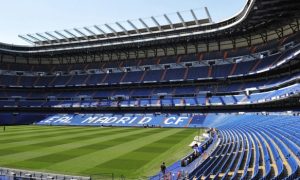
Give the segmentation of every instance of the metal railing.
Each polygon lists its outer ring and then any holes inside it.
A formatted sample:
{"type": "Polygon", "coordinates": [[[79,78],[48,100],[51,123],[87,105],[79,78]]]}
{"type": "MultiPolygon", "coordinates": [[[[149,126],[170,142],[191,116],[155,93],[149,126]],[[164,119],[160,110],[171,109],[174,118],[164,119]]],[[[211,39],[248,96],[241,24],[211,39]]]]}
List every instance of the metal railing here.
{"type": "Polygon", "coordinates": [[[78,176],[66,175],[50,173],[39,172],[22,170],[17,169],[3,168],[0,167],[0,176],[4,176],[6,180],[7,179],[13,179],[17,178],[19,179],[38,180],[91,180],[91,177],[78,176]]]}

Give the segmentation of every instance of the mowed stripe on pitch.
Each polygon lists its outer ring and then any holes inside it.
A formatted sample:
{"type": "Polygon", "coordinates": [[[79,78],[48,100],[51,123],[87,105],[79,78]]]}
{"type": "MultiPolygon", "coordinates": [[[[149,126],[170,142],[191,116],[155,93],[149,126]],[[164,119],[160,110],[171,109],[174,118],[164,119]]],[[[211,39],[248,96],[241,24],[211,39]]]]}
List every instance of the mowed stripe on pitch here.
{"type": "MultiPolygon", "coordinates": [[[[134,176],[134,174],[140,174],[141,169],[142,169],[150,163],[153,163],[156,159],[158,163],[161,163],[162,159],[159,159],[161,154],[165,153],[170,149],[174,147],[179,141],[191,135],[191,131],[182,131],[163,137],[159,137],[153,142],[140,147],[119,157],[116,157],[104,163],[98,165],[92,168],[87,170],[82,173],[91,174],[96,174],[100,172],[108,172],[113,171],[117,176],[126,174],[126,177],[130,176],[134,176]]],[[[160,166],[158,165],[156,168],[160,166]]]]}
{"type": "Polygon", "coordinates": [[[77,157],[60,163],[54,164],[48,168],[55,171],[59,170],[63,170],[62,169],[67,172],[75,172],[85,174],[87,174],[86,171],[101,164],[109,161],[113,159],[117,158],[130,152],[140,148],[148,144],[150,144],[158,140],[175,134],[181,131],[183,131],[183,129],[172,129],[162,130],[162,129],[157,133],[153,133],[147,136],[143,137],[138,137],[137,135],[136,139],[130,141],[126,141],[122,143],[116,144],[114,146],[98,151],[88,154],[77,157]]]}
{"type": "MultiPolygon", "coordinates": [[[[33,139],[36,140],[41,139],[45,140],[45,138],[53,137],[57,137],[62,136],[66,134],[74,134],[78,132],[87,131],[81,128],[60,129],[55,130],[53,127],[51,131],[42,131],[44,132],[36,131],[34,130],[30,132],[25,134],[25,133],[18,135],[11,135],[4,133],[4,135],[0,139],[0,143],[13,143],[21,141],[24,142],[24,141],[33,139]]],[[[99,130],[99,128],[92,128],[88,131],[95,131],[99,130]]]]}
{"type": "MultiPolygon", "coordinates": [[[[0,137],[0,142],[1,144],[4,143],[7,145],[10,143],[22,142],[26,141],[42,139],[44,140],[51,137],[58,137],[65,134],[77,134],[75,133],[85,131],[81,128],[78,128],[62,129],[59,128],[55,130],[55,128],[51,128],[51,130],[48,128],[43,131],[38,131],[39,127],[35,127],[37,128],[35,129],[30,132],[14,135],[7,134],[6,132],[1,134],[0,137]]],[[[96,129],[98,128],[92,128],[92,129],[88,131],[94,131],[93,129],[97,130],[96,129]]],[[[0,148],[1,150],[1,146],[0,148]]]]}
{"type": "Polygon", "coordinates": [[[55,145],[57,141],[61,141],[69,139],[72,139],[80,137],[87,135],[91,135],[92,136],[96,134],[100,134],[100,135],[107,132],[108,133],[115,131],[125,131],[125,129],[113,129],[105,128],[101,129],[97,128],[93,128],[88,130],[84,129],[72,129],[71,131],[67,130],[57,130],[57,132],[47,133],[42,133],[37,136],[28,138],[26,138],[22,141],[11,139],[3,146],[0,147],[0,153],[2,149],[14,148],[14,149],[18,148],[22,148],[22,146],[30,146],[28,145],[37,146],[41,143],[45,143],[49,142],[50,143],[45,145],[49,146],[52,144],[50,144],[51,140],[55,145]]]}
{"type": "Polygon", "coordinates": [[[6,126],[6,131],[0,137],[6,137],[8,134],[9,136],[25,134],[29,133],[34,133],[52,131],[74,129],[83,129],[83,127],[77,127],[73,126],[68,127],[64,126],[59,126],[55,128],[54,128],[50,126],[6,126]]]}
{"type": "Polygon", "coordinates": [[[44,134],[40,133],[40,135],[33,138],[28,138],[24,141],[18,141],[14,142],[13,140],[3,146],[0,147],[0,151],[4,149],[24,149],[23,153],[28,145],[29,150],[31,145],[33,149],[46,146],[49,147],[61,144],[64,142],[67,143],[71,141],[77,141],[79,137],[80,138],[89,138],[94,137],[98,135],[102,135],[111,134],[115,131],[119,132],[122,131],[126,131],[126,129],[120,129],[104,128],[102,129],[98,128],[93,128],[91,129],[79,129],[70,131],[62,130],[64,131],[58,130],[56,131],[58,132],[52,132],[51,135],[47,133],[44,134]]]}
{"type": "MultiPolygon", "coordinates": [[[[109,148],[121,143],[127,142],[143,137],[148,136],[154,133],[159,132],[162,130],[156,129],[147,132],[143,131],[139,132],[139,134],[133,134],[113,139],[105,140],[107,141],[96,142],[92,144],[78,148],[60,152],[51,154],[50,155],[42,156],[37,158],[29,159],[25,161],[21,162],[18,163],[18,166],[42,169],[50,169],[53,164],[63,162],[74,158],[101,150],[109,148]]],[[[64,169],[59,169],[60,171],[64,171],[64,169]]]]}
{"type": "MultiPolygon", "coordinates": [[[[40,139],[41,138],[35,139],[29,139],[25,141],[12,143],[9,143],[6,145],[1,146],[0,153],[1,157],[0,160],[0,164],[6,163],[9,161],[7,160],[1,160],[7,156],[22,153],[40,150],[41,151],[46,151],[42,148],[47,148],[72,142],[78,141],[79,138],[85,139],[89,139],[94,137],[97,136],[104,136],[108,134],[111,134],[117,131],[116,133],[118,133],[126,130],[109,129],[111,130],[100,130],[100,128],[97,132],[96,130],[90,131],[84,131],[76,132],[76,134],[72,133],[68,133],[63,136],[61,135],[56,137],[56,136],[40,139]]],[[[9,158],[11,162],[14,158],[9,158]]]]}
{"type": "MultiPolygon", "coordinates": [[[[5,164],[9,166],[14,166],[19,163],[18,162],[27,160],[56,153],[68,150],[74,149],[93,144],[103,141],[112,140],[116,138],[118,138],[131,135],[132,134],[139,134],[144,129],[125,129],[121,131],[126,131],[126,130],[130,131],[128,132],[123,132],[125,133],[120,132],[112,133],[114,132],[109,133],[106,135],[100,136],[96,136],[86,140],[82,141],[78,138],[75,142],[58,145],[49,147],[41,147],[43,148],[29,150],[25,152],[17,153],[9,155],[2,155],[0,159],[0,164],[5,164]]],[[[114,129],[112,127],[111,131],[119,131],[122,129],[118,128],[114,129]]]]}
{"type": "MultiPolygon", "coordinates": [[[[166,162],[168,166],[186,156],[187,154],[192,152],[192,149],[188,146],[190,143],[194,138],[197,133],[194,129],[186,129],[182,132],[178,133],[178,135],[174,143],[169,143],[168,138],[163,139],[162,141],[155,142],[152,147],[160,146],[164,146],[165,143],[167,143],[170,145],[165,149],[167,150],[162,150],[144,166],[139,168],[138,170],[133,173],[132,177],[139,177],[140,175],[147,176],[151,176],[157,173],[162,161],[166,162]],[[168,142],[161,142],[163,141],[167,141],[168,142]]],[[[152,146],[147,146],[149,147],[143,147],[143,149],[139,149],[141,152],[141,150],[145,151],[146,148],[150,153],[152,146]]],[[[130,156],[134,157],[134,153],[130,156]]]]}

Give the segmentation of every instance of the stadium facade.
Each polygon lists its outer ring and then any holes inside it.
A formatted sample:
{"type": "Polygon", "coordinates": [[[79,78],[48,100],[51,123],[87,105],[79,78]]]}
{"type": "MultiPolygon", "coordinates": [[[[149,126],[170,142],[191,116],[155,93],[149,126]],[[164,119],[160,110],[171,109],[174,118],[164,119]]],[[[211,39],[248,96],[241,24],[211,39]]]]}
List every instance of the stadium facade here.
{"type": "Polygon", "coordinates": [[[94,30],[85,28],[85,32],[75,29],[79,35],[69,31],[20,36],[26,40],[32,42],[35,46],[21,46],[0,44],[0,60],[1,64],[0,75],[0,124],[12,125],[17,124],[85,125],[124,126],[141,126],[148,125],[168,127],[211,127],[219,129],[219,145],[212,155],[196,169],[190,171],[190,177],[205,178],[277,179],[286,178],[293,179],[299,177],[300,162],[299,121],[300,65],[300,2],[293,0],[248,0],[244,8],[236,16],[215,24],[209,19],[198,19],[176,23],[169,22],[169,25],[150,27],[144,23],[144,28],[137,28],[132,24],[132,30],[117,31],[110,27],[111,32],[105,32],[95,25],[94,30]]]}

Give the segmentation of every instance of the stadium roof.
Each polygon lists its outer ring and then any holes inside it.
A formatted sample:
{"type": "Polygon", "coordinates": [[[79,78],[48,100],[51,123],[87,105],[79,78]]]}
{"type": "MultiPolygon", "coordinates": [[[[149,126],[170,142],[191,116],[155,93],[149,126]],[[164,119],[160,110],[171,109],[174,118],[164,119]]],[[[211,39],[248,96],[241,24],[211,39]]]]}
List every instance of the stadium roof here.
{"type": "Polygon", "coordinates": [[[183,13],[175,13],[178,21],[173,21],[170,15],[159,17],[148,18],[147,21],[138,19],[139,26],[132,21],[120,22],[113,24],[107,24],[103,26],[98,26],[51,32],[33,34],[31,38],[24,36],[23,37],[35,43],[41,43],[40,45],[32,46],[20,46],[4,44],[0,44],[0,51],[9,54],[31,57],[51,57],[72,54],[81,54],[101,53],[111,58],[113,53],[119,58],[121,53],[125,54],[126,58],[130,58],[130,54],[135,54],[137,59],[140,53],[139,51],[146,51],[147,48],[155,52],[159,48],[166,48],[162,51],[168,51],[168,48],[175,48],[174,55],[177,51],[176,46],[184,47],[186,53],[187,51],[187,46],[193,46],[201,43],[207,48],[203,51],[209,51],[210,43],[214,43],[216,47],[220,50],[223,42],[224,47],[230,47],[235,48],[237,43],[250,46],[256,43],[266,42],[275,36],[280,39],[292,31],[299,31],[300,11],[300,1],[290,0],[248,0],[244,8],[238,14],[233,17],[218,23],[212,23],[208,15],[205,19],[200,19],[199,16],[193,17],[193,11],[187,12],[192,19],[187,19],[183,17],[183,13]],[[159,20],[161,17],[165,23],[159,20]]]}
{"type": "Polygon", "coordinates": [[[28,42],[33,45],[38,46],[60,44],[66,44],[74,42],[85,42],[99,40],[107,40],[117,38],[137,36],[158,33],[166,32],[176,30],[180,30],[187,29],[193,27],[193,28],[202,26],[206,24],[212,24],[212,19],[208,10],[206,6],[202,9],[192,9],[188,11],[177,12],[172,14],[165,14],[161,16],[152,16],[149,18],[141,18],[134,20],[129,20],[121,22],[117,22],[110,24],[96,25],[89,27],[75,28],[71,29],[57,30],[51,32],[37,33],[31,34],[19,35],[20,38],[28,42]],[[207,17],[204,18],[202,17],[204,13],[201,11],[204,11],[207,17]]]}

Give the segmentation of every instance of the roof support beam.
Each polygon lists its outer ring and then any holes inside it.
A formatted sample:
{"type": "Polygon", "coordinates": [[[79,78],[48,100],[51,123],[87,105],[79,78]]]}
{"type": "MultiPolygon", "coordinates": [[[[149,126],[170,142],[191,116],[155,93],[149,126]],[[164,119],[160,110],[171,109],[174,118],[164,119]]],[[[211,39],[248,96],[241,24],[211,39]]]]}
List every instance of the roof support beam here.
{"type": "Polygon", "coordinates": [[[118,22],[115,23],[123,30],[123,31],[127,36],[129,34],[126,28],[125,28],[118,22]]]}
{"type": "Polygon", "coordinates": [[[110,31],[114,33],[115,36],[118,36],[117,32],[115,31],[117,30],[115,30],[110,26],[107,24],[104,25],[110,30],[110,31]]]}
{"type": "Polygon", "coordinates": [[[139,20],[147,30],[147,31],[151,33],[151,31],[148,25],[140,18],[139,19],[139,20]]]}
{"type": "Polygon", "coordinates": [[[57,37],[53,35],[48,32],[45,32],[45,34],[54,39],[59,40],[59,38],[57,38],[57,37]]]}
{"type": "Polygon", "coordinates": [[[172,29],[174,29],[174,26],[172,22],[166,14],[164,14],[164,16],[167,21],[172,29]]]}
{"type": "Polygon", "coordinates": [[[24,35],[18,35],[18,37],[26,41],[26,42],[30,42],[28,43],[35,45],[36,43],[36,42],[31,40],[31,39],[28,38],[23,36],[24,35]]]}
{"type": "Polygon", "coordinates": [[[140,32],[136,26],[129,20],[126,21],[131,25],[131,27],[135,29],[136,32],[140,34],[140,32]]]}
{"type": "Polygon", "coordinates": [[[55,33],[64,39],[67,39],[69,42],[69,38],[61,33],[57,31],[54,31],[55,33]]]}
{"type": "Polygon", "coordinates": [[[43,40],[38,39],[38,38],[33,36],[33,35],[28,34],[26,35],[32,39],[38,41],[35,43],[38,43],[43,40]]]}
{"type": "Polygon", "coordinates": [[[152,16],[151,18],[152,20],[156,25],[161,32],[162,30],[161,26],[156,19],[152,16]]]}
{"type": "Polygon", "coordinates": [[[181,12],[177,12],[177,14],[179,18],[180,19],[183,26],[186,27],[187,27],[187,26],[181,14],[179,13],[181,12]]]}
{"type": "Polygon", "coordinates": [[[96,25],[94,27],[106,37],[108,37],[106,32],[100,28],[96,25]]]}
{"type": "Polygon", "coordinates": [[[197,17],[193,9],[190,10],[196,24],[199,25],[199,22],[197,17]]]}
{"type": "Polygon", "coordinates": [[[207,7],[204,7],[206,13],[208,17],[210,23],[212,23],[213,22],[209,11],[207,7]]]}
{"type": "Polygon", "coordinates": [[[97,37],[96,33],[89,29],[90,28],[84,27],[84,29],[88,32],[93,35],[93,37],[97,39],[97,37]]]}
{"type": "Polygon", "coordinates": [[[35,34],[40,37],[46,41],[50,42],[51,40],[48,38],[38,33],[35,34]]]}
{"type": "Polygon", "coordinates": [[[59,43],[60,41],[60,39],[53,35],[48,32],[45,32],[45,34],[54,39],[58,41],[59,43]]]}
{"type": "Polygon", "coordinates": [[[63,31],[70,35],[77,40],[78,40],[78,37],[72,33],[68,30],[65,30],[63,31]]]}
{"type": "Polygon", "coordinates": [[[74,28],[75,31],[81,35],[87,40],[88,40],[88,39],[87,35],[82,32],[76,28],[74,28]]]}

